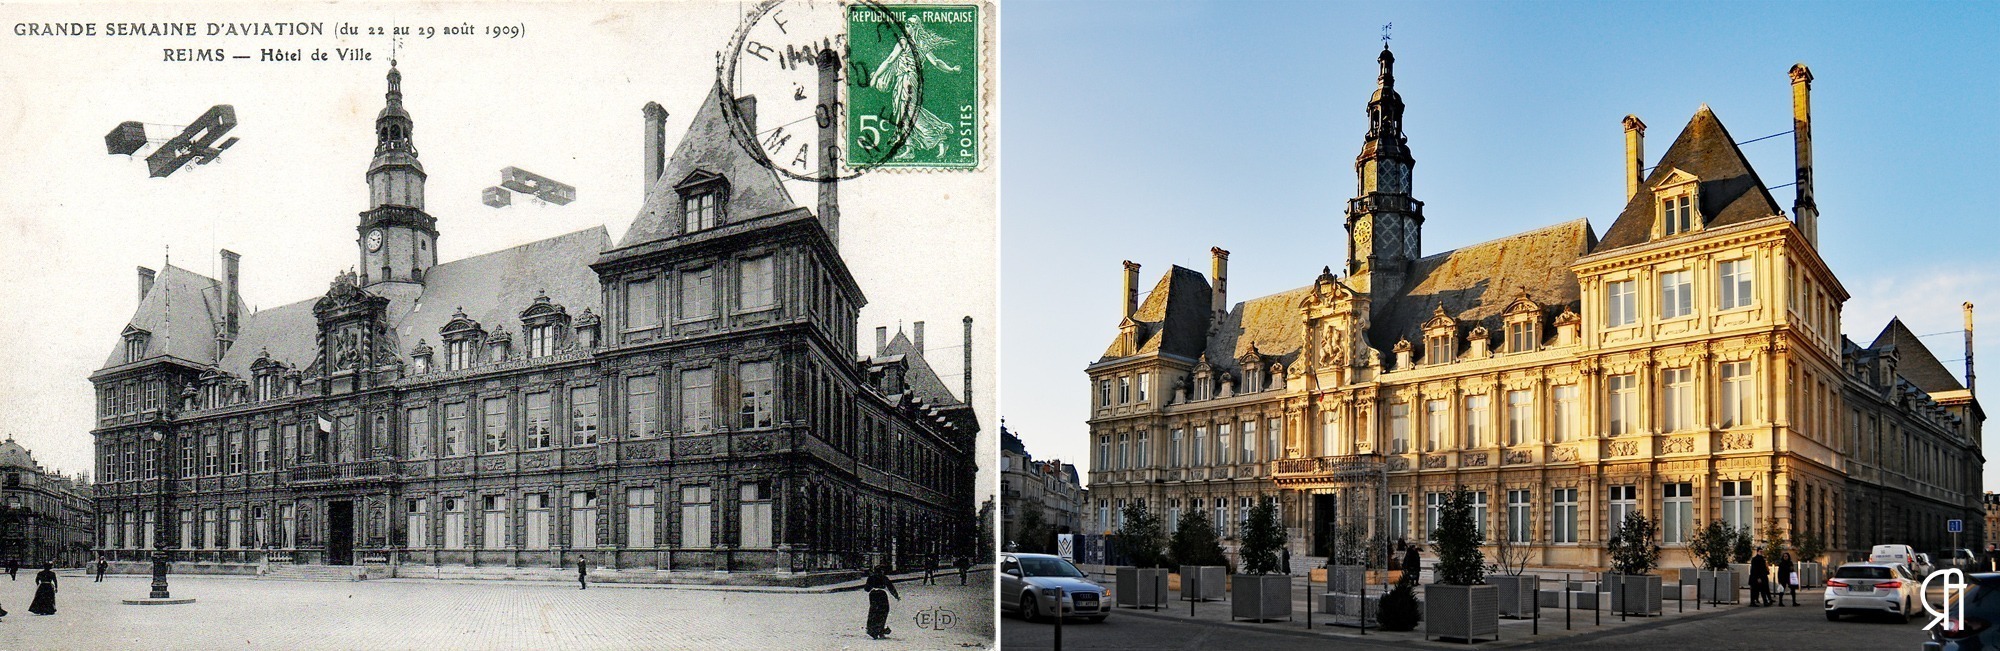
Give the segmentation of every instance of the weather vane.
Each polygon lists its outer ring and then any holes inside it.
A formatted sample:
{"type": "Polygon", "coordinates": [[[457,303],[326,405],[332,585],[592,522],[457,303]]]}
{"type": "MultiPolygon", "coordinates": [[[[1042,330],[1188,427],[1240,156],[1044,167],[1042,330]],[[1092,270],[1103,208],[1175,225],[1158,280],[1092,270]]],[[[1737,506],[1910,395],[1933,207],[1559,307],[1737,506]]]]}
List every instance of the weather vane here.
{"type": "Polygon", "coordinates": [[[1393,27],[1393,22],[1387,23],[1382,27],[1382,41],[1383,39],[1385,49],[1387,48],[1391,39],[1391,30],[1393,27]]]}

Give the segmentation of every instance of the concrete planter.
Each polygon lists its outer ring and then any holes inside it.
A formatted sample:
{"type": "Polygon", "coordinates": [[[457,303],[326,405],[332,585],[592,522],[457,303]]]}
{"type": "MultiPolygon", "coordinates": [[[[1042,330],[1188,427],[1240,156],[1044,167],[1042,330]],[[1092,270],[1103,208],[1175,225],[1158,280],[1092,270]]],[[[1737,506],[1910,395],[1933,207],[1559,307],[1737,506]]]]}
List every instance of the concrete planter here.
{"type": "Polygon", "coordinates": [[[1455,585],[1432,584],[1424,586],[1424,623],[1426,640],[1432,636],[1470,641],[1483,636],[1498,638],[1500,589],[1493,585],[1455,585]]]}
{"type": "Polygon", "coordinates": [[[1751,574],[1751,565],[1747,563],[1731,563],[1728,570],[1733,574],[1734,590],[1740,592],[1748,588],[1749,581],[1751,574]]]}
{"type": "Polygon", "coordinates": [[[1734,572],[1729,570],[1699,570],[1697,580],[1697,600],[1712,603],[1738,603],[1739,593],[1735,588],[1738,582],[1734,572]]]}
{"type": "Polygon", "coordinates": [[[1358,565],[1337,565],[1331,567],[1328,576],[1328,588],[1330,592],[1346,594],[1361,594],[1365,592],[1368,576],[1367,567],[1358,565]]]}
{"type": "Polygon", "coordinates": [[[1636,616],[1656,616],[1661,613],[1662,591],[1662,578],[1657,575],[1608,575],[1606,585],[1611,595],[1611,607],[1613,612],[1636,616]]]}
{"type": "Polygon", "coordinates": [[[1237,574],[1231,578],[1231,589],[1232,620],[1239,619],[1266,621],[1291,618],[1292,606],[1292,585],[1290,576],[1267,574],[1263,575],[1237,574]]]}
{"type": "Polygon", "coordinates": [[[1797,571],[1800,577],[1800,588],[1806,588],[1824,587],[1824,566],[1816,562],[1802,562],[1797,564],[1797,571]]]}
{"type": "Polygon", "coordinates": [[[1537,596],[1542,581],[1539,575],[1498,575],[1488,576],[1487,580],[1498,588],[1499,610],[1500,616],[1511,618],[1532,618],[1537,608],[1537,596]]]}
{"type": "Polygon", "coordinates": [[[1138,608],[1153,608],[1164,604],[1167,591],[1167,581],[1168,571],[1162,568],[1117,567],[1115,591],[1118,606],[1138,608]]]}
{"type": "Polygon", "coordinates": [[[1182,566],[1180,575],[1181,579],[1181,599],[1205,601],[1224,599],[1226,587],[1226,569],[1221,566],[1182,566]]]}

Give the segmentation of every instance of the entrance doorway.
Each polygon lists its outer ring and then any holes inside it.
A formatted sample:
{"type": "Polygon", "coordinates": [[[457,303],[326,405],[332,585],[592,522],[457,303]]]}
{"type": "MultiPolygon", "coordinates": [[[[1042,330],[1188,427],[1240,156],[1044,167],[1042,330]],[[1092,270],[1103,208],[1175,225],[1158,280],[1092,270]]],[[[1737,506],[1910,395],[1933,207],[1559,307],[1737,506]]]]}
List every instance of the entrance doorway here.
{"type": "Polygon", "coordinates": [[[334,501],[329,503],[327,520],[328,528],[328,554],[327,563],[331,565],[353,565],[353,542],[354,514],[353,501],[334,501]]]}
{"type": "Polygon", "coordinates": [[[1333,545],[1338,519],[1337,496],[1332,494],[1313,494],[1312,556],[1327,557],[1332,555],[1333,545]]]}

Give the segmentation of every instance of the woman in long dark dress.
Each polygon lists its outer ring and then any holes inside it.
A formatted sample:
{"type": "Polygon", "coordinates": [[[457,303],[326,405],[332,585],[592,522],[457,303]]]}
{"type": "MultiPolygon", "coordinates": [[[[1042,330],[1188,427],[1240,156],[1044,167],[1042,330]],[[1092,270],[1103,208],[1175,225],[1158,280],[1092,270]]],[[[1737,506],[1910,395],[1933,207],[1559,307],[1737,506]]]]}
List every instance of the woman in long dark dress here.
{"type": "Polygon", "coordinates": [[[53,570],[53,564],[48,564],[36,577],[37,589],[33,600],[29,609],[31,613],[39,615],[51,615],[56,613],[55,598],[57,590],[57,578],[53,570]]]}
{"type": "Polygon", "coordinates": [[[891,631],[886,622],[890,611],[889,598],[892,594],[900,601],[900,596],[892,581],[888,578],[884,567],[879,566],[872,569],[864,587],[870,600],[867,622],[867,633],[871,638],[881,639],[887,636],[891,631]]]}

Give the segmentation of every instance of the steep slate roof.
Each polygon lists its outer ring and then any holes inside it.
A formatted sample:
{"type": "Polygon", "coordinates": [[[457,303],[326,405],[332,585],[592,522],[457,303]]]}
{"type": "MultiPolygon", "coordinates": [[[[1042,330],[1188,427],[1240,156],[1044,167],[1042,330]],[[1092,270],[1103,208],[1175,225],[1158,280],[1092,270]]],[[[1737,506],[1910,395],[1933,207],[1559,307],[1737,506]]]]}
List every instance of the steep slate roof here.
{"type": "Polygon", "coordinates": [[[1469,332],[1475,323],[1482,324],[1495,335],[1501,332],[1503,310],[1524,291],[1553,315],[1565,307],[1580,311],[1580,285],[1569,265],[1590,251],[1597,239],[1587,220],[1579,219],[1429,256],[1417,260],[1403,289],[1393,296],[1373,296],[1370,301],[1379,306],[1387,300],[1387,307],[1377,307],[1371,319],[1370,345],[1386,353],[1401,339],[1407,338],[1414,344],[1421,345],[1421,326],[1441,304],[1446,314],[1459,321],[1461,334],[1469,332]]]}
{"type": "MultiPolygon", "coordinates": [[[[1207,279],[1199,272],[1175,265],[1161,279],[1137,308],[1132,318],[1140,324],[1138,354],[1159,352],[1194,359],[1206,349],[1207,330],[1211,301],[1211,289],[1207,279]]],[[[1101,359],[1112,359],[1118,356],[1118,341],[1115,336],[1101,359]]]]}
{"type": "MultiPolygon", "coordinates": [[[[661,174],[647,190],[644,206],[617,246],[621,248],[676,236],[683,232],[682,209],[676,187],[697,173],[717,174],[729,180],[730,194],[726,201],[725,217],[731,222],[758,217],[796,207],[776,172],[757,161],[732,134],[732,120],[723,103],[733,101],[719,81],[707,96],[661,174]]],[[[742,112],[754,122],[754,99],[746,97],[739,100],[742,112]]]]}
{"type": "MultiPolygon", "coordinates": [[[[201,364],[214,363],[216,328],[223,316],[220,285],[215,279],[168,264],[157,274],[152,288],[140,301],[128,325],[151,333],[147,348],[140,362],[166,356],[201,364]],[[172,309],[171,319],[167,311],[169,301],[172,309]]],[[[102,368],[125,365],[124,341],[121,334],[102,368]]],[[[250,312],[238,297],[239,332],[244,316],[250,312]]]]}
{"type": "Polygon", "coordinates": [[[1964,388],[1955,377],[1920,340],[1899,318],[1893,318],[1868,348],[1880,351],[1892,349],[1897,353],[1896,373],[1930,395],[1945,391],[1956,391],[1964,388]]]}
{"type": "Polygon", "coordinates": [[[1707,106],[1703,104],[1661,159],[1592,252],[1599,252],[1649,242],[1656,213],[1652,186],[1663,180],[1677,168],[1700,179],[1698,209],[1704,228],[1714,228],[1781,214],[1781,210],[1720,121],[1707,106]]]}
{"type": "Polygon", "coordinates": [[[1305,329],[1300,304],[1313,288],[1308,286],[1239,302],[1222,321],[1215,336],[1208,343],[1206,354],[1213,368],[1234,372],[1239,371],[1237,359],[1254,346],[1259,353],[1288,366],[1305,344],[1305,329]]]}
{"type": "Polygon", "coordinates": [[[904,382],[926,406],[943,406],[963,404],[961,400],[953,394],[926,361],[924,355],[903,332],[899,331],[886,345],[880,358],[901,356],[907,366],[904,382]]]}

